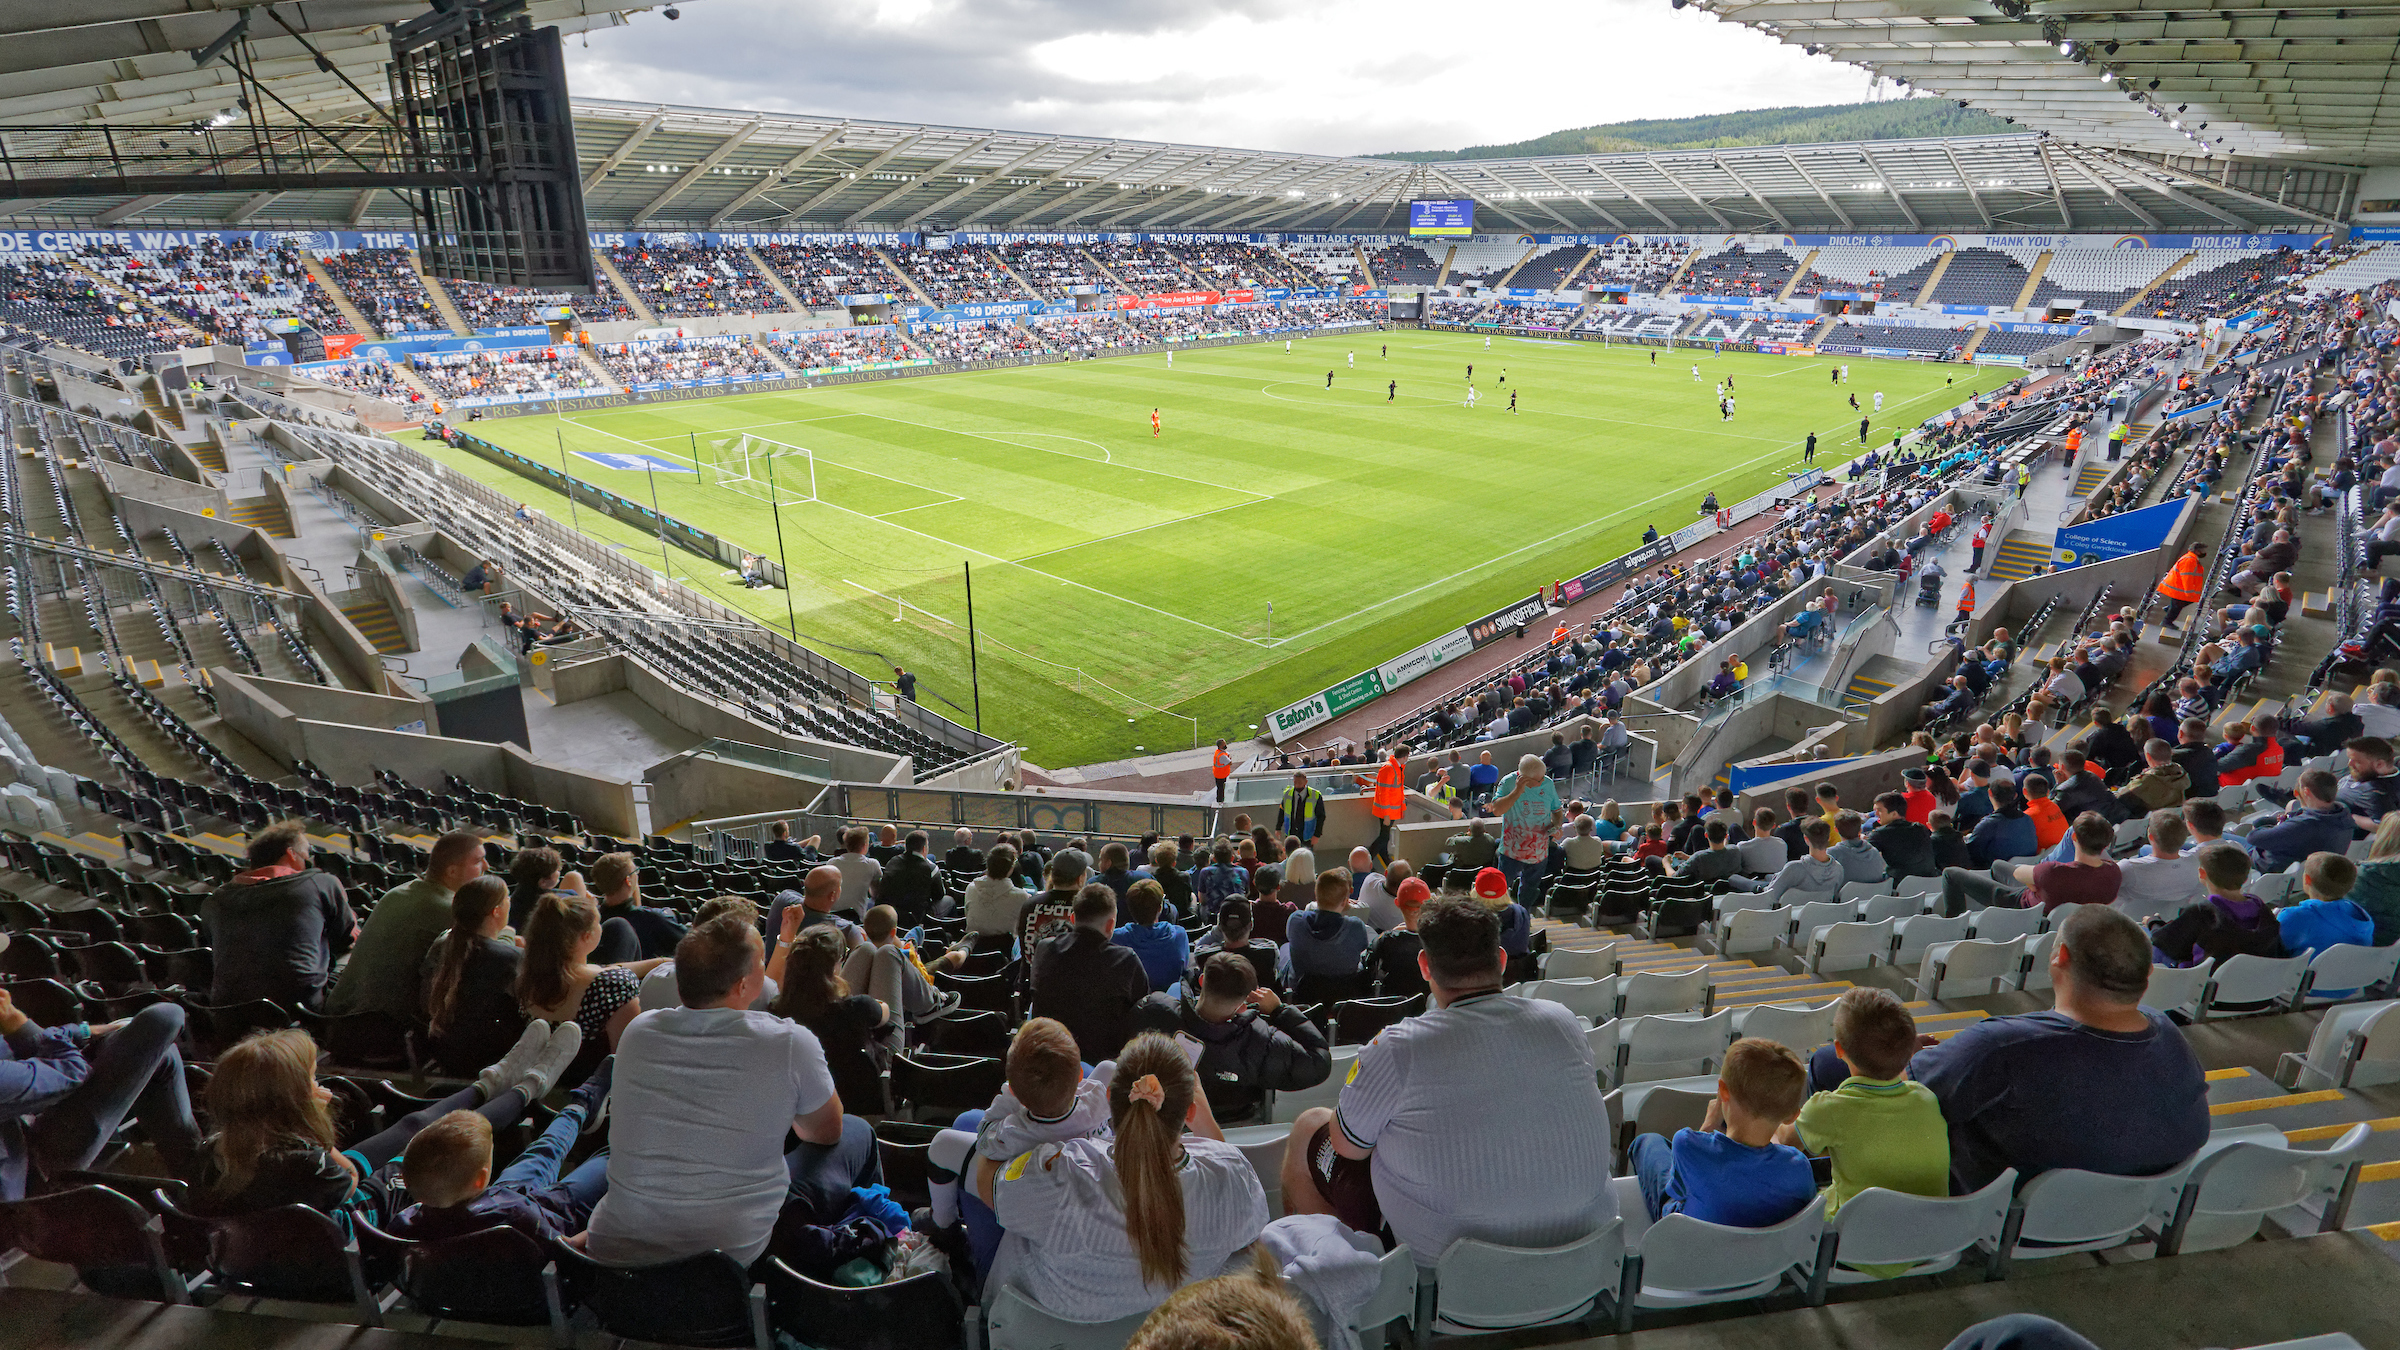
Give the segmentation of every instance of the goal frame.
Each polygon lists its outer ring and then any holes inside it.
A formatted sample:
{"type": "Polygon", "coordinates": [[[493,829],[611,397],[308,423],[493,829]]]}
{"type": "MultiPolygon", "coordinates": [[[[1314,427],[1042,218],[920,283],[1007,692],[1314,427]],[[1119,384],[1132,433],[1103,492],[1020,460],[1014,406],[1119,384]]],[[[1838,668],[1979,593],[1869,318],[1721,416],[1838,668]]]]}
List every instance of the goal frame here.
{"type": "Polygon", "coordinates": [[[772,505],[794,505],[819,501],[813,450],[743,432],[729,438],[712,439],[708,469],[712,485],[772,505]]]}

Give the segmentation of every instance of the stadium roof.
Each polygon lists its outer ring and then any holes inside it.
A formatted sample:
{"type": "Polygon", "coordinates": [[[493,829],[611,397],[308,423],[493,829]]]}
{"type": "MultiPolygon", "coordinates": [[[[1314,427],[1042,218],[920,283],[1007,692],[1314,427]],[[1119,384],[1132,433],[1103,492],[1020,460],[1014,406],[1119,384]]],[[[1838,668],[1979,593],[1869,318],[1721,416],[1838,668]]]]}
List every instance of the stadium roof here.
{"type": "MultiPolygon", "coordinates": [[[[1387,160],[577,98],[574,108],[589,220],[595,229],[787,231],[948,227],[1041,232],[1075,230],[1376,232],[1404,229],[1410,198],[1474,197],[1482,229],[1556,233],[2251,232],[2274,226],[2307,230],[2331,224],[2355,175],[2314,171],[2297,191],[2278,164],[2266,170],[2152,158],[2028,135],[1413,163],[1387,160]]],[[[387,193],[303,192],[272,198],[91,199],[0,208],[58,220],[112,224],[406,224],[401,204],[387,193]]]]}
{"type": "Polygon", "coordinates": [[[2390,0],[2293,5],[2287,0],[2216,0],[2204,5],[2161,0],[1772,0],[1690,0],[1698,8],[1800,46],[2064,137],[2161,154],[2217,154],[2362,164],[2400,163],[2400,99],[2390,76],[2400,49],[2400,4],[2390,0]]]}

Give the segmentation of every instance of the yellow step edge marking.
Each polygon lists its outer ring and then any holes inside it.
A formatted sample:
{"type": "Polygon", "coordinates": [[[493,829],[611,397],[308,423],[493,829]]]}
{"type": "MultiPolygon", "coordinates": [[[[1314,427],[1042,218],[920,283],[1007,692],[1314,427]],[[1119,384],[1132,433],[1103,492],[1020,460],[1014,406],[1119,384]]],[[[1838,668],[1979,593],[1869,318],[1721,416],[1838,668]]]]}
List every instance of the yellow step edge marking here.
{"type": "Polygon", "coordinates": [[[2359,1169],[2359,1183],[2376,1182],[2400,1177],[2400,1161],[2386,1161],[2367,1165],[2359,1169]]]}
{"type": "Polygon", "coordinates": [[[2287,1142],[2319,1142],[2337,1139],[2360,1123],[2369,1124],[2372,1132],[2379,1133],[2400,1130],[2400,1117],[2389,1117],[2363,1122],[2350,1122],[2284,1131],[2287,1142]]]}
{"type": "Polygon", "coordinates": [[[2250,1077],[2253,1071],[2243,1067],[2209,1070],[2203,1075],[2206,1082],[2217,1082],[2250,1077]]]}
{"type": "Polygon", "coordinates": [[[2215,1104],[2209,1108],[2211,1115],[2231,1115],[2281,1107],[2309,1105],[2345,1100],[2345,1092],[2329,1089],[2313,1092],[2267,1097],[2215,1104]]]}
{"type": "Polygon", "coordinates": [[[1771,991],[1746,991],[1739,997],[1729,1000],[1719,999],[1715,1007],[1754,1006],[1759,1004],[1789,1001],[1800,995],[1813,994],[1837,996],[1840,992],[1854,986],[1846,982],[1799,986],[1771,991]]]}
{"type": "Polygon", "coordinates": [[[1990,1014],[1979,1010],[1965,1010],[1925,1015],[1918,1015],[1913,1019],[1920,1025],[1931,1022],[1954,1021],[1964,1021],[1971,1022],[1989,1019],[1990,1014]]]}
{"type": "Polygon", "coordinates": [[[2400,1220],[2368,1226],[2354,1231],[2364,1232],[2386,1240],[2400,1240],[2400,1220]]]}

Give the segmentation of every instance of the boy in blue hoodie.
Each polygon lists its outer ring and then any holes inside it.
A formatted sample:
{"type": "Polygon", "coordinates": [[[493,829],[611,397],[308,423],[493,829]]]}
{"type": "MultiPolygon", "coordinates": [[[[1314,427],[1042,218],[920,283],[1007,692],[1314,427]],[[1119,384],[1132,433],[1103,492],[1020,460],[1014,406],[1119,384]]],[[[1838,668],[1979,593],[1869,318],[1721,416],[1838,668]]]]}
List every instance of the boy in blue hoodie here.
{"type": "MultiPolygon", "coordinates": [[[[2286,954],[2314,958],[2321,950],[2340,944],[2375,946],[2372,917],[2357,903],[2346,898],[2358,876],[2357,865],[2342,853],[2320,852],[2310,855],[2302,867],[2302,883],[2307,899],[2281,908],[2276,914],[2281,940],[2286,954]]],[[[2347,998],[2356,990],[2310,989],[2311,997],[2347,998]]]]}
{"type": "Polygon", "coordinates": [[[1818,1191],[1808,1157],[1797,1148],[1774,1142],[1777,1129],[1795,1120],[1807,1095],[1807,1068],[1790,1048],[1759,1038],[1743,1038],[1727,1049],[1717,1091],[1700,1130],[1679,1129],[1672,1142],[1653,1132],[1636,1136],[1629,1154],[1652,1220],[1677,1212],[1718,1225],[1747,1228],[1773,1227],[1808,1207],[1818,1191]]]}

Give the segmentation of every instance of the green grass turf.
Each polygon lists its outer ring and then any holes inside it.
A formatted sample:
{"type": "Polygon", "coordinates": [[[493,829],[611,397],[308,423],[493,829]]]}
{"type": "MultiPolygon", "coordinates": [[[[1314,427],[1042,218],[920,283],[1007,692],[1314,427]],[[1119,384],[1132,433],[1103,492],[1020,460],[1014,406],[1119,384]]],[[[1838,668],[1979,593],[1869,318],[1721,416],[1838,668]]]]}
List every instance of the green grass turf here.
{"type": "MultiPolygon", "coordinates": [[[[711,459],[710,441],[746,433],[810,450],[819,500],[783,507],[781,524],[800,639],[874,677],[896,663],[918,672],[928,706],[971,723],[963,562],[973,563],[983,725],[1052,767],[1190,747],[1194,736],[1243,738],[1272,710],[1634,546],[1649,523],[1666,532],[1690,521],[1705,490],[1729,504],[1779,482],[1811,428],[1821,435],[1820,464],[1856,453],[1858,420],[1846,397],[1888,396],[1870,436],[1877,444],[2007,373],[1855,358],[1847,388],[1829,384],[1834,358],[1723,354],[1571,343],[1406,329],[1181,352],[1171,372],[1156,354],[480,423],[472,430],[495,443],[553,463],[564,449],[711,459]],[[1713,386],[1726,375],[1737,382],[1738,415],[1721,423],[1713,386]],[[1470,362],[1481,397],[1473,412],[1460,405],[1470,362]]],[[[777,527],[767,502],[715,484],[714,474],[660,474],[656,486],[665,512],[773,557],[777,527]]],[[[678,551],[673,574],[779,628],[788,627],[782,592],[742,590],[678,551]]],[[[558,495],[475,455],[427,444],[446,463],[565,519],[558,495]]],[[[583,512],[580,528],[655,566],[658,546],[638,530],[583,512]]],[[[650,491],[644,474],[573,457],[575,476],[639,501],[650,491]]],[[[775,469],[787,485],[808,466],[788,456],[775,469]]]]}

